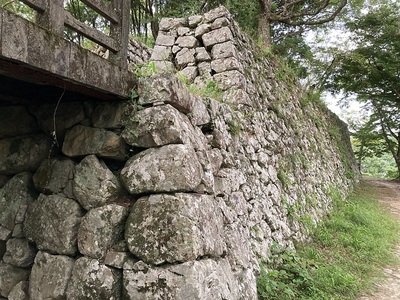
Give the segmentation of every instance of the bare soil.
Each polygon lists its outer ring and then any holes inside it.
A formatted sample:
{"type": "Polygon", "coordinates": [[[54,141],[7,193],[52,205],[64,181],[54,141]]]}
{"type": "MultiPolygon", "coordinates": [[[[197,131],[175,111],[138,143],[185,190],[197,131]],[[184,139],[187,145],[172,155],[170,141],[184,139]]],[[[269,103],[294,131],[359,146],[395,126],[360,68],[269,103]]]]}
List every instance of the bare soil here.
{"type": "MultiPolygon", "coordinates": [[[[388,266],[383,269],[384,274],[384,278],[377,279],[371,292],[364,294],[357,299],[360,300],[400,300],[400,266],[388,266]]],[[[390,211],[398,220],[400,223],[400,182],[398,181],[366,179],[375,189],[379,191],[379,197],[381,202],[388,207],[390,211]]],[[[400,260],[400,245],[398,245],[396,249],[396,255],[400,260]]]]}

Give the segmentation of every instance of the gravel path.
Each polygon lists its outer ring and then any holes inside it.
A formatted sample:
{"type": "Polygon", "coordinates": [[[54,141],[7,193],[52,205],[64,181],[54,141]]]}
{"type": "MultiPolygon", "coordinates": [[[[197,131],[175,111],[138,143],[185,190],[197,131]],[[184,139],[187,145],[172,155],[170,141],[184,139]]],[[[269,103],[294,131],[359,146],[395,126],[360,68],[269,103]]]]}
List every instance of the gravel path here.
{"type": "MultiPolygon", "coordinates": [[[[371,293],[362,295],[358,300],[400,300],[400,266],[392,267],[388,266],[383,270],[385,276],[380,281],[375,283],[371,293]]],[[[400,221],[400,182],[384,180],[367,179],[368,182],[380,192],[380,201],[387,206],[393,215],[400,221]]],[[[396,253],[400,260],[400,245],[398,245],[396,253]]]]}

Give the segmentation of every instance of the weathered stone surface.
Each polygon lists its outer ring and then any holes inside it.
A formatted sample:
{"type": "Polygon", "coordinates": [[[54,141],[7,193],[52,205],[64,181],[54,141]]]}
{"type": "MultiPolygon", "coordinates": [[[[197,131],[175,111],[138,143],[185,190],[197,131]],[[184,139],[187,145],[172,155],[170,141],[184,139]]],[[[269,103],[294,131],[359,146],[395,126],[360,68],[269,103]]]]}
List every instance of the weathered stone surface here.
{"type": "Polygon", "coordinates": [[[194,151],[192,147],[185,145],[167,145],[160,148],[148,149],[129,159],[121,173],[121,178],[125,186],[131,194],[138,194],[152,192],[156,193],[167,192],[193,191],[201,181],[203,171],[194,151]]]}
{"type": "Polygon", "coordinates": [[[128,214],[128,207],[123,206],[116,204],[111,204],[90,210],[82,219],[78,233],[78,249],[81,254],[94,258],[103,259],[110,248],[122,238],[124,222],[128,214]]]}
{"type": "Polygon", "coordinates": [[[4,255],[3,260],[4,262],[14,266],[23,268],[28,267],[33,264],[34,259],[37,251],[35,247],[26,239],[13,238],[7,241],[6,249],[7,249],[4,255]]]}
{"type": "Polygon", "coordinates": [[[195,63],[195,49],[184,48],[176,54],[175,59],[177,67],[180,70],[186,67],[187,65],[195,63]]]}
{"type": "Polygon", "coordinates": [[[193,194],[177,194],[173,195],[161,194],[141,198],[135,203],[129,216],[126,224],[125,235],[129,250],[136,256],[148,263],[155,264],[183,262],[191,260],[204,256],[212,256],[216,257],[222,255],[225,247],[222,237],[222,230],[223,220],[221,211],[218,209],[218,205],[213,196],[193,194]],[[160,223],[165,225],[160,227],[160,223]]]}
{"type": "Polygon", "coordinates": [[[230,57],[236,57],[238,56],[238,52],[232,41],[227,41],[227,42],[219,44],[214,45],[211,51],[211,57],[214,59],[220,59],[230,57]]]}
{"type": "Polygon", "coordinates": [[[27,281],[21,281],[17,284],[16,284],[10,292],[8,296],[8,300],[29,300],[29,294],[28,290],[29,286],[29,282],[27,281]]]}
{"type": "Polygon", "coordinates": [[[76,102],[74,103],[66,103],[52,104],[46,104],[38,106],[33,112],[37,119],[40,127],[46,134],[54,136],[55,131],[57,139],[61,144],[67,130],[75,125],[81,123],[85,118],[84,109],[82,103],[76,102]]]}
{"type": "Polygon", "coordinates": [[[196,52],[195,57],[197,62],[210,61],[211,59],[210,55],[204,47],[199,47],[195,49],[196,52]]]}
{"type": "Polygon", "coordinates": [[[139,260],[132,258],[131,254],[127,252],[121,252],[110,250],[112,251],[108,251],[104,259],[104,264],[108,266],[116,268],[121,269],[123,268],[124,264],[128,262],[136,263],[139,260]]]}
{"type": "Polygon", "coordinates": [[[197,38],[201,38],[201,36],[205,34],[206,33],[207,33],[211,30],[211,26],[210,25],[205,23],[206,24],[202,24],[195,29],[195,37],[197,38]]]}
{"type": "Polygon", "coordinates": [[[179,73],[186,78],[187,82],[191,84],[192,83],[193,83],[195,79],[198,75],[198,70],[196,66],[188,66],[186,67],[180,71],[179,72],[179,73]]]}
{"type": "Polygon", "coordinates": [[[36,171],[42,161],[49,156],[52,143],[50,138],[44,135],[35,135],[37,136],[10,138],[0,140],[0,173],[11,175],[20,173],[26,171],[36,171]]]}
{"type": "Polygon", "coordinates": [[[147,148],[166,145],[169,144],[186,144],[191,145],[195,148],[200,148],[201,140],[197,137],[193,127],[188,118],[170,105],[159,106],[153,107],[137,112],[133,119],[137,122],[128,123],[122,135],[122,136],[128,144],[140,147],[147,148]]]}
{"type": "Polygon", "coordinates": [[[149,78],[139,78],[138,92],[140,96],[138,103],[142,105],[157,103],[162,102],[166,103],[171,105],[180,111],[185,113],[189,113],[192,111],[193,105],[191,100],[191,96],[188,90],[179,79],[166,73],[157,74],[149,78]]]}
{"type": "Polygon", "coordinates": [[[83,212],[79,204],[74,200],[58,195],[51,195],[47,196],[42,193],[37,200],[29,206],[24,224],[24,232],[26,237],[30,240],[36,243],[39,250],[45,250],[52,253],[70,255],[74,255],[77,250],[77,235],[78,229],[83,212]]]}
{"type": "Polygon", "coordinates": [[[118,270],[106,266],[95,259],[91,259],[84,257],[80,257],[75,263],[73,269],[72,276],[67,288],[67,300],[80,299],[107,299],[114,300],[121,299],[122,272],[118,270]]]}
{"type": "Polygon", "coordinates": [[[170,73],[174,73],[175,71],[175,67],[173,63],[169,61],[154,61],[155,67],[158,72],[163,73],[163,72],[170,73]]]}
{"type": "Polygon", "coordinates": [[[71,275],[75,259],[61,255],[52,255],[45,252],[39,251],[35,259],[30,278],[29,292],[31,299],[65,299],[66,295],[66,288],[71,275]]]}
{"type": "Polygon", "coordinates": [[[210,23],[214,21],[215,19],[219,18],[228,17],[230,16],[230,12],[223,6],[220,6],[215,9],[211,10],[203,15],[206,22],[210,23]]]}
{"type": "MultiPolygon", "coordinates": [[[[14,176],[0,191],[0,232],[7,230],[9,233],[13,231],[14,227],[17,222],[17,217],[22,207],[23,207],[33,202],[36,197],[36,193],[33,186],[32,180],[32,176],[29,172],[25,172],[14,176]]],[[[3,235],[1,239],[6,239],[3,235]]]]}
{"type": "Polygon", "coordinates": [[[133,269],[128,269],[124,270],[124,299],[134,300],[156,299],[193,300],[216,299],[226,299],[233,300],[246,299],[253,300],[257,299],[256,295],[250,298],[243,298],[239,292],[238,288],[238,284],[233,275],[228,262],[223,259],[217,261],[209,259],[193,261],[165,268],[153,268],[140,262],[135,265],[133,269]]]}
{"type": "Polygon", "coordinates": [[[246,80],[243,74],[236,70],[231,70],[233,71],[228,71],[216,74],[213,77],[214,79],[222,90],[226,90],[232,88],[245,89],[246,85],[246,80]]]}
{"type": "Polygon", "coordinates": [[[100,157],[118,160],[125,160],[127,156],[127,151],[126,146],[122,138],[110,131],[78,125],[68,131],[66,135],[62,149],[62,152],[66,155],[70,157],[85,156],[83,155],[95,154],[100,157]]]}
{"type": "Polygon", "coordinates": [[[159,46],[163,46],[172,47],[174,45],[176,37],[170,35],[158,34],[155,44],[155,45],[159,46]]]}
{"type": "Polygon", "coordinates": [[[112,173],[102,161],[98,160],[95,155],[89,155],[82,160],[75,168],[75,175],[73,181],[73,192],[76,198],[83,207],[87,210],[107,204],[111,203],[121,195],[122,189],[117,177],[112,173]]]}
{"type": "Polygon", "coordinates": [[[0,261],[0,296],[7,297],[15,285],[17,285],[20,281],[24,281],[28,278],[30,271],[26,269],[17,267],[7,264],[4,263],[0,261]]]}
{"type": "Polygon", "coordinates": [[[225,26],[229,26],[230,22],[226,17],[222,17],[215,19],[213,23],[211,25],[211,29],[216,30],[214,29],[218,29],[225,26]]]}
{"type": "Polygon", "coordinates": [[[202,35],[202,39],[203,43],[206,48],[211,48],[213,45],[223,43],[229,41],[233,39],[233,36],[231,30],[227,27],[222,27],[222,28],[206,33],[202,35]]]}
{"type": "Polygon", "coordinates": [[[113,129],[121,128],[123,127],[130,109],[128,102],[124,102],[116,103],[101,103],[97,105],[95,109],[91,118],[94,127],[98,128],[113,129]]]}
{"type": "Polygon", "coordinates": [[[73,174],[76,163],[74,161],[67,159],[62,159],[55,158],[53,159],[47,159],[42,162],[38,170],[33,176],[33,181],[35,186],[37,190],[48,193],[61,193],[67,185],[68,181],[73,179],[73,174]]]}
{"type": "Polygon", "coordinates": [[[206,106],[203,99],[200,97],[194,96],[193,99],[193,113],[189,116],[191,121],[193,125],[198,126],[204,125],[210,123],[211,119],[206,106]]]}
{"type": "Polygon", "coordinates": [[[39,128],[34,117],[28,113],[26,107],[22,106],[12,106],[8,107],[0,107],[0,118],[1,122],[0,127],[0,138],[13,137],[32,133],[37,132],[39,128]]]}
{"type": "Polygon", "coordinates": [[[190,35],[190,31],[191,32],[189,27],[181,26],[177,28],[177,32],[178,36],[186,36],[190,35]]]}
{"type": "Polygon", "coordinates": [[[203,19],[204,18],[200,15],[194,15],[196,16],[192,16],[188,17],[188,24],[190,28],[194,28],[195,27],[199,24],[200,24],[203,19]]]}
{"type": "Polygon", "coordinates": [[[237,59],[233,57],[228,57],[230,58],[216,59],[211,62],[211,67],[214,72],[219,73],[226,71],[235,70],[241,71],[241,65],[237,59]]]}
{"type": "Polygon", "coordinates": [[[152,53],[150,60],[154,61],[158,61],[171,60],[172,56],[172,49],[171,47],[161,46],[155,46],[152,53]]]}
{"type": "Polygon", "coordinates": [[[178,37],[175,43],[177,45],[182,48],[194,48],[198,46],[199,44],[198,40],[193,36],[182,36],[178,37]]]}
{"type": "Polygon", "coordinates": [[[189,21],[185,18],[162,18],[159,25],[159,30],[162,31],[168,31],[175,28],[182,26],[186,26],[188,22],[189,21]]]}

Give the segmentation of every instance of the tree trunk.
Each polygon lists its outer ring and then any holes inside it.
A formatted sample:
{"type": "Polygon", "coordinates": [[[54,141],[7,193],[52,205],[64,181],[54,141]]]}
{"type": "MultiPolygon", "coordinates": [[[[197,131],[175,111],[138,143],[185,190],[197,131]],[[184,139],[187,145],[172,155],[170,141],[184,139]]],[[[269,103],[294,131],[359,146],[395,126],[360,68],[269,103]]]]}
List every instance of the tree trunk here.
{"type": "Polygon", "coordinates": [[[271,35],[270,22],[271,4],[271,0],[259,0],[259,4],[260,8],[259,10],[258,31],[258,37],[262,44],[263,49],[264,48],[270,48],[271,46],[271,35]]]}

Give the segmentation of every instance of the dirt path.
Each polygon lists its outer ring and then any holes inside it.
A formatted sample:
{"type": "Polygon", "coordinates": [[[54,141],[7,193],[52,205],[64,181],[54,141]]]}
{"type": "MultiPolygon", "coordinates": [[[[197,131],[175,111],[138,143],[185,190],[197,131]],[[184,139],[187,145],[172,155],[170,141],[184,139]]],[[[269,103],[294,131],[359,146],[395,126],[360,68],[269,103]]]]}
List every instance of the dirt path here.
{"type": "MultiPolygon", "coordinates": [[[[400,267],[388,267],[384,269],[385,277],[375,284],[372,292],[361,296],[357,300],[400,300],[400,267]]],[[[383,180],[365,179],[380,192],[380,201],[385,204],[400,222],[400,182],[383,180]]],[[[398,245],[396,253],[400,260],[400,245],[398,245]]]]}

